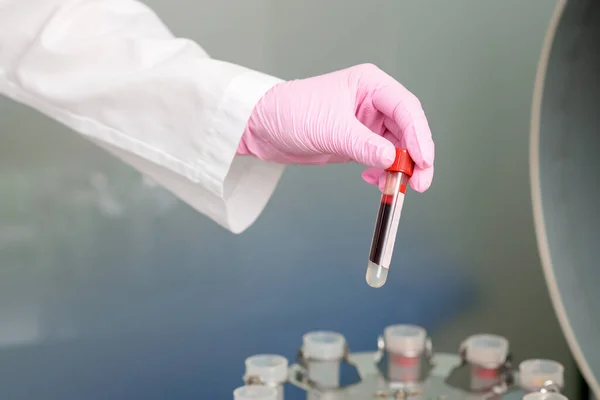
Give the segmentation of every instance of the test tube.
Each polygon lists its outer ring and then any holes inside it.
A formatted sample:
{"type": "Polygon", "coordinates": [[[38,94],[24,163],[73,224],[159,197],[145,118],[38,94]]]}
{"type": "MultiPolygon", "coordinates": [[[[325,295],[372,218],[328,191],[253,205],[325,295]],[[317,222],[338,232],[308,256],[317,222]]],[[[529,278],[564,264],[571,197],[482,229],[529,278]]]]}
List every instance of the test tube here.
{"type": "Polygon", "coordinates": [[[304,334],[303,338],[303,355],[307,362],[308,377],[318,388],[325,389],[333,389],[339,387],[340,383],[340,366],[346,352],[346,342],[344,336],[339,333],[328,331],[315,331],[304,334]]]}
{"type": "Polygon", "coordinates": [[[372,288],[381,288],[386,282],[391,260],[408,180],[413,175],[414,163],[406,149],[397,148],[395,162],[386,171],[386,178],[372,241],[368,265],[366,273],[366,281],[372,288]]]}
{"type": "Polygon", "coordinates": [[[531,359],[520,362],[519,369],[519,379],[521,388],[528,392],[538,391],[545,388],[548,385],[552,385],[559,389],[562,389],[564,385],[564,369],[563,365],[555,361],[543,359],[531,359]]]}
{"type": "Polygon", "coordinates": [[[385,328],[384,333],[385,346],[388,362],[388,380],[396,382],[408,383],[420,381],[421,361],[422,355],[425,349],[427,337],[426,330],[420,326],[403,324],[389,326],[385,328]]]}
{"type": "Polygon", "coordinates": [[[245,371],[245,379],[247,380],[252,377],[258,378],[262,384],[273,388],[277,390],[277,400],[283,400],[284,396],[284,389],[283,384],[287,381],[288,373],[288,360],[283,356],[271,354],[262,354],[249,357],[245,360],[246,373],[245,371]]]}
{"type": "Polygon", "coordinates": [[[480,390],[488,388],[499,382],[501,375],[501,368],[505,363],[508,355],[509,347],[509,343],[507,339],[501,336],[489,334],[479,334],[469,337],[463,344],[466,360],[471,366],[471,390],[480,390]]]}
{"type": "Polygon", "coordinates": [[[277,400],[277,393],[276,389],[269,387],[261,385],[247,385],[238,388],[234,390],[233,394],[234,400],[277,400]]]}

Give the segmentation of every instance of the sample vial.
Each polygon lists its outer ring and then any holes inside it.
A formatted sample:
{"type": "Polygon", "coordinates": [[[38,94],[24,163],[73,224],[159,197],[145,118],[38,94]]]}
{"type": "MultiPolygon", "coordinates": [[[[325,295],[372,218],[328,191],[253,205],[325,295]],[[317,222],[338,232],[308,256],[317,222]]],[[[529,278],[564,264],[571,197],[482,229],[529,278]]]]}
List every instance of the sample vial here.
{"type": "Polygon", "coordinates": [[[339,333],[328,331],[315,331],[307,333],[303,336],[303,355],[307,362],[308,376],[311,381],[319,388],[326,389],[331,389],[339,387],[340,383],[340,366],[346,352],[346,341],[343,335],[339,333]]]}
{"type": "Polygon", "coordinates": [[[246,369],[244,379],[247,381],[254,377],[258,378],[262,384],[277,390],[277,400],[283,400],[284,396],[284,384],[287,380],[288,376],[288,361],[284,356],[269,354],[262,354],[249,357],[245,360],[245,365],[246,369]]]}
{"type": "Polygon", "coordinates": [[[527,392],[532,392],[539,391],[550,385],[552,385],[559,389],[562,389],[564,385],[564,369],[563,365],[555,361],[543,359],[531,359],[520,362],[519,369],[519,376],[520,386],[527,392]]]}
{"type": "Polygon", "coordinates": [[[269,387],[261,385],[247,385],[238,388],[234,390],[233,394],[234,400],[277,400],[277,393],[276,389],[269,387]]]}
{"type": "Polygon", "coordinates": [[[470,337],[464,342],[462,346],[465,352],[465,358],[471,367],[471,389],[476,391],[489,388],[500,382],[501,377],[501,370],[507,359],[509,348],[509,343],[507,339],[501,336],[488,334],[478,334],[470,337]]]}
{"type": "Polygon", "coordinates": [[[544,393],[538,392],[536,393],[532,393],[526,394],[523,398],[523,400],[568,400],[568,398],[561,394],[557,393],[548,392],[544,393]]]}
{"type": "Polygon", "coordinates": [[[406,383],[416,382],[420,380],[421,362],[422,356],[426,346],[427,337],[426,330],[420,326],[403,324],[387,326],[384,331],[385,348],[388,361],[388,378],[390,381],[406,383]]]}
{"type": "Polygon", "coordinates": [[[408,180],[413,173],[414,163],[406,149],[397,148],[394,164],[386,170],[386,179],[381,199],[372,241],[366,275],[366,281],[371,287],[378,288],[382,287],[386,282],[392,256],[396,235],[401,213],[408,180]]]}

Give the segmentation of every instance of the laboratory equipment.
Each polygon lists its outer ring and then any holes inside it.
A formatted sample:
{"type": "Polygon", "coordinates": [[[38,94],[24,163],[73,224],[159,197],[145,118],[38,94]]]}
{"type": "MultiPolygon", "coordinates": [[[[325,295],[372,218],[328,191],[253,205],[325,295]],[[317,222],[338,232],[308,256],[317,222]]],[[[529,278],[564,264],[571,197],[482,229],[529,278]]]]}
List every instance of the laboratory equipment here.
{"type": "Polygon", "coordinates": [[[276,389],[267,386],[259,385],[247,385],[238,388],[234,390],[233,395],[234,400],[277,400],[277,393],[276,389]]]}
{"type": "Polygon", "coordinates": [[[470,388],[475,391],[480,391],[488,389],[501,382],[503,378],[503,368],[506,364],[509,353],[509,343],[507,339],[498,335],[486,334],[477,334],[466,339],[461,346],[461,351],[464,352],[464,357],[466,361],[470,366],[470,388]]]}
{"type": "Polygon", "coordinates": [[[395,382],[403,384],[416,383],[420,380],[422,363],[421,359],[425,353],[426,349],[430,348],[430,343],[424,328],[414,325],[400,324],[386,327],[384,331],[384,344],[387,368],[385,369],[387,379],[393,383],[395,382]]]}
{"type": "Polygon", "coordinates": [[[315,331],[307,333],[303,337],[303,344],[300,357],[308,372],[308,379],[317,387],[321,389],[329,389],[338,388],[340,381],[340,365],[346,354],[346,342],[344,336],[340,333],[328,331],[315,331]]]}
{"type": "Polygon", "coordinates": [[[253,356],[247,358],[245,363],[246,371],[244,380],[248,383],[259,383],[273,388],[277,390],[277,399],[282,400],[284,397],[284,391],[283,384],[287,381],[288,367],[288,360],[283,356],[271,354],[262,354],[253,356]]]}
{"type": "Polygon", "coordinates": [[[544,393],[538,392],[536,393],[532,393],[526,394],[523,398],[523,400],[569,400],[564,396],[558,393],[546,392],[544,393]]]}
{"type": "Polygon", "coordinates": [[[524,360],[519,366],[520,380],[520,384],[523,389],[527,391],[538,391],[542,389],[546,389],[550,386],[555,386],[559,391],[564,385],[564,367],[556,361],[541,359],[524,360]]]}
{"type": "Polygon", "coordinates": [[[414,163],[406,149],[397,148],[395,161],[386,171],[386,177],[372,240],[366,275],[366,281],[371,287],[378,288],[382,287],[386,282],[389,270],[396,237],[408,181],[414,170],[414,163]]]}
{"type": "Polygon", "coordinates": [[[596,398],[600,398],[600,347],[598,343],[600,336],[600,292],[598,288],[600,280],[600,217],[598,213],[600,201],[600,156],[600,119],[597,114],[600,100],[600,2],[592,0],[558,0],[555,6],[541,51],[535,82],[532,105],[529,160],[531,193],[535,228],[541,262],[552,302],[566,340],[581,371],[596,398]]]}
{"type": "MultiPolygon", "coordinates": [[[[376,351],[351,353],[343,334],[329,331],[316,331],[305,334],[295,363],[289,366],[287,382],[305,391],[307,399],[363,400],[368,399],[416,399],[475,400],[493,399],[512,400],[523,399],[525,395],[527,400],[566,400],[560,393],[564,388],[563,366],[555,361],[539,359],[522,361],[518,369],[513,368],[509,341],[502,336],[491,334],[481,334],[471,335],[459,345],[457,353],[434,352],[432,342],[423,327],[407,324],[399,324],[386,327],[376,341],[376,351]]],[[[265,385],[264,381],[254,380],[255,385],[265,385]]],[[[251,384],[245,375],[246,384],[251,384]]]]}

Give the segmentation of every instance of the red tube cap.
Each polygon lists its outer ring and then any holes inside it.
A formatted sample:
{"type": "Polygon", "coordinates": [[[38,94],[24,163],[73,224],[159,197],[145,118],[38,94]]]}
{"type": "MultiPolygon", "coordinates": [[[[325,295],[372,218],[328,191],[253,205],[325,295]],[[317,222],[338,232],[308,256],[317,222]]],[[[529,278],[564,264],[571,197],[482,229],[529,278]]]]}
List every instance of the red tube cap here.
{"type": "Polygon", "coordinates": [[[409,176],[412,176],[414,168],[414,162],[410,156],[408,150],[400,148],[396,148],[396,157],[394,162],[386,171],[396,172],[400,172],[405,174],[409,176]]]}

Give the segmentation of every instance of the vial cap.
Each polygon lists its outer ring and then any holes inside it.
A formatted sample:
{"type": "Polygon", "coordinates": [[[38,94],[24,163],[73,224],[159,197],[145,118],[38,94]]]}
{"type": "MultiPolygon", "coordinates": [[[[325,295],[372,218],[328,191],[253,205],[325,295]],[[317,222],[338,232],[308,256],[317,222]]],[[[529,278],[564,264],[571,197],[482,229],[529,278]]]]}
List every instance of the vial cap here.
{"type": "Polygon", "coordinates": [[[489,334],[478,334],[467,338],[463,345],[464,347],[466,360],[470,363],[485,368],[493,369],[499,367],[505,362],[508,355],[509,343],[507,339],[501,336],[489,334]]]}
{"type": "Polygon", "coordinates": [[[555,361],[543,359],[530,359],[522,362],[519,366],[519,378],[522,387],[529,390],[538,390],[543,388],[544,384],[549,381],[561,388],[564,386],[564,369],[563,365],[555,361]]]}
{"type": "Polygon", "coordinates": [[[409,176],[412,176],[414,168],[414,162],[410,156],[407,149],[396,148],[396,156],[394,162],[387,170],[393,172],[400,172],[405,174],[409,176]]]}
{"type": "Polygon", "coordinates": [[[568,400],[568,398],[558,393],[548,392],[544,393],[539,392],[535,393],[531,393],[527,394],[523,397],[523,400],[568,400]]]}
{"type": "Polygon", "coordinates": [[[234,390],[233,394],[234,400],[277,400],[277,396],[278,394],[276,389],[270,387],[259,385],[246,385],[238,388],[234,390]]]}
{"type": "Polygon", "coordinates": [[[426,330],[420,326],[404,324],[387,326],[384,331],[384,337],[386,350],[393,353],[411,357],[416,357],[422,354],[425,348],[426,342],[426,330]]]}
{"type": "Polygon", "coordinates": [[[303,350],[304,356],[308,359],[312,359],[324,361],[340,360],[344,357],[346,344],[344,336],[339,333],[328,331],[315,331],[307,333],[303,336],[303,350]]]}
{"type": "Polygon", "coordinates": [[[245,360],[246,376],[256,376],[263,382],[268,384],[270,383],[279,384],[285,382],[288,376],[288,360],[283,356],[271,354],[261,354],[249,357],[245,360]]]}

